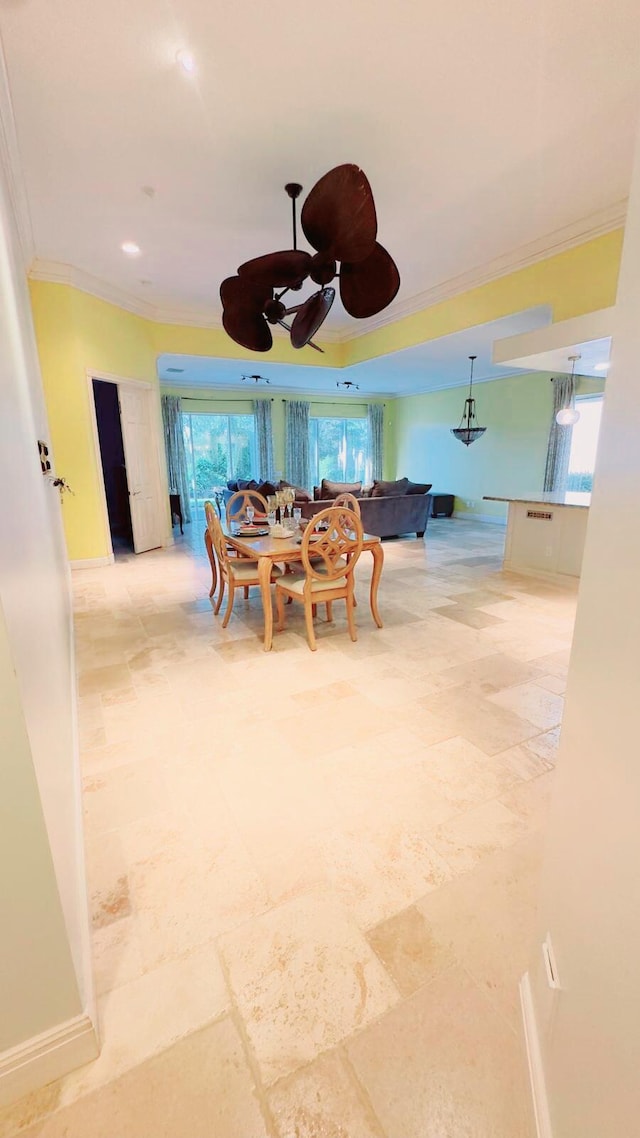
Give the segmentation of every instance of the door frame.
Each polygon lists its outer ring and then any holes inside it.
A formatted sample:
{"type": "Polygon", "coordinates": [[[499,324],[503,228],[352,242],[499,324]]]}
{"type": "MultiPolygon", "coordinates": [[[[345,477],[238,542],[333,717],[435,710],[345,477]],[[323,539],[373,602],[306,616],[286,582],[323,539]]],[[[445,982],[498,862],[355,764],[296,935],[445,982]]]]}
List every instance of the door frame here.
{"type": "Polygon", "coordinates": [[[86,374],[91,425],[92,426],[95,474],[98,482],[104,533],[109,552],[107,563],[114,564],[114,557],[102,463],[93,386],[93,380],[114,383],[118,388],[127,387],[147,391],[147,397],[153,404],[151,419],[152,424],[154,463],[153,481],[158,497],[158,507],[162,512],[161,527],[164,533],[161,549],[173,544],[173,538],[169,506],[169,497],[168,480],[161,422],[161,413],[159,401],[152,398],[157,386],[149,381],[137,380],[87,368],[86,374]],[[162,511],[163,498],[167,507],[162,511]]]}

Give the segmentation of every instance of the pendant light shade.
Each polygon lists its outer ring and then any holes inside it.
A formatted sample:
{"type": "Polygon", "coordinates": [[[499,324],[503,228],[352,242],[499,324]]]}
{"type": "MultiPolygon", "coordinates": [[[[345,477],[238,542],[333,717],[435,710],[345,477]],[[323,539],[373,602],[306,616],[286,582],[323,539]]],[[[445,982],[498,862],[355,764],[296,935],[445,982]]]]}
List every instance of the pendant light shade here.
{"type": "Polygon", "coordinates": [[[580,414],[577,410],[570,408],[566,408],[559,411],[556,416],[556,422],[561,426],[571,426],[578,422],[580,414]]]}
{"type": "Polygon", "coordinates": [[[486,428],[478,425],[474,399],[472,395],[473,370],[474,362],[477,357],[474,355],[469,357],[470,361],[470,379],[469,394],[465,402],[462,418],[458,427],[450,430],[452,434],[467,447],[485,433],[486,428]]]}

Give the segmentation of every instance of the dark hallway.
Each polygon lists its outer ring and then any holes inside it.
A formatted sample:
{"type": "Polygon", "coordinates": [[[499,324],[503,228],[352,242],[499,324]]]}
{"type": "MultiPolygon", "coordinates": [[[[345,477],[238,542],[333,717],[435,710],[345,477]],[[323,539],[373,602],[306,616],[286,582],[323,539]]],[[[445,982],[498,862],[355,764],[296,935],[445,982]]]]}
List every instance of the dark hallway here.
{"type": "Polygon", "coordinates": [[[114,553],[133,550],[132,529],[123,440],[118,399],[118,389],[115,383],[101,381],[93,379],[93,388],[101,458],[110,528],[114,553]]]}

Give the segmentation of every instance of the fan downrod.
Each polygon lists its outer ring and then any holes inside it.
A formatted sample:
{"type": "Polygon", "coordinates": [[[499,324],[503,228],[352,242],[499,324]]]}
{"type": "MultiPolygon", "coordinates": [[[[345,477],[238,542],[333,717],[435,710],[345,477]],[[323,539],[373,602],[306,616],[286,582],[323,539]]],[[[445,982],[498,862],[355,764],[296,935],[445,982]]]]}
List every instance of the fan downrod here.
{"type": "Polygon", "coordinates": [[[292,206],[293,249],[297,251],[297,229],[296,206],[296,201],[303,189],[302,185],[298,183],[293,182],[285,184],[284,188],[291,200],[292,206]]]}

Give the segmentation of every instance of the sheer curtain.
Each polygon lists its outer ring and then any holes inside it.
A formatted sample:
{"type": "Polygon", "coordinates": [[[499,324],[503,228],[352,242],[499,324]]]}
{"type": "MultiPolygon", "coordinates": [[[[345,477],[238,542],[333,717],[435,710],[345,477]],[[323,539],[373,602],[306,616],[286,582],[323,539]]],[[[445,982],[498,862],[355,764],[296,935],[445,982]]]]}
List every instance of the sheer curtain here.
{"type": "Polygon", "coordinates": [[[178,493],[180,497],[184,522],[190,522],[191,518],[189,502],[189,485],[182,423],[181,406],[181,401],[179,397],[170,395],[161,395],[161,401],[169,487],[170,493],[178,493]]]}
{"type": "Polygon", "coordinates": [[[273,478],[274,474],[272,415],[272,399],[254,400],[253,407],[255,417],[258,466],[256,476],[264,480],[273,478]]]}
{"type": "Polygon", "coordinates": [[[286,476],[288,481],[295,485],[306,488],[310,486],[309,435],[309,417],[310,405],[308,401],[300,401],[293,400],[285,402],[286,424],[286,476]]]}
{"type": "Polygon", "coordinates": [[[383,479],[383,424],[384,410],[383,405],[370,403],[367,407],[367,411],[369,434],[371,475],[370,481],[383,479]]]}
{"type": "Polygon", "coordinates": [[[575,382],[573,375],[553,378],[553,407],[550,427],[545,472],[544,491],[563,491],[566,486],[571,445],[572,427],[559,425],[556,421],[556,416],[559,411],[574,406],[575,382]]]}

